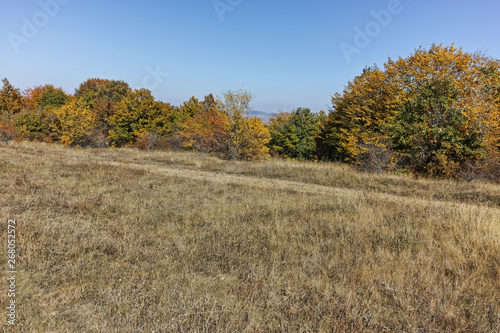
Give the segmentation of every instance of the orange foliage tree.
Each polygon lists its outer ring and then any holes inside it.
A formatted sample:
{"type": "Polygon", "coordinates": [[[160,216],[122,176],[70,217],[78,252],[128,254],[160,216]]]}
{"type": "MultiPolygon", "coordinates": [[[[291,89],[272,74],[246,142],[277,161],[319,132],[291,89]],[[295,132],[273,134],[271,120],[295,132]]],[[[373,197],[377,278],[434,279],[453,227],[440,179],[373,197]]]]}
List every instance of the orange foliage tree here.
{"type": "Polygon", "coordinates": [[[181,136],[186,149],[212,153],[218,156],[229,159],[241,159],[254,160],[268,157],[268,150],[267,144],[270,138],[269,130],[259,118],[248,118],[249,103],[252,97],[247,91],[227,91],[224,95],[224,100],[216,100],[212,94],[206,96],[204,101],[197,104],[193,98],[182,106],[180,111],[197,109],[192,116],[187,118],[182,124],[181,136]]]}
{"type": "Polygon", "coordinates": [[[15,125],[19,134],[22,138],[32,140],[49,141],[58,140],[57,131],[53,131],[54,127],[54,122],[57,117],[53,112],[71,101],[71,96],[65,93],[62,88],[56,88],[52,85],[48,84],[47,85],[30,88],[23,91],[24,101],[24,107],[22,112],[16,116],[15,125]]]}
{"type": "Polygon", "coordinates": [[[227,136],[228,138],[228,125],[229,119],[227,113],[222,111],[219,104],[214,98],[212,94],[205,97],[204,101],[197,105],[197,109],[191,117],[184,121],[182,125],[183,129],[180,135],[183,139],[184,143],[184,148],[191,150],[213,153],[218,155],[222,155],[227,151],[228,147],[227,136]]]}
{"type": "Polygon", "coordinates": [[[2,79],[3,85],[0,91],[0,116],[3,118],[11,118],[9,117],[18,113],[22,110],[23,104],[23,98],[19,90],[12,85],[7,78],[2,79]]]}
{"type": "Polygon", "coordinates": [[[42,108],[53,107],[58,108],[70,101],[70,97],[61,88],[57,88],[50,84],[42,86],[38,86],[31,88],[29,88],[23,91],[24,101],[25,106],[29,109],[33,110],[39,107],[42,108]]]}

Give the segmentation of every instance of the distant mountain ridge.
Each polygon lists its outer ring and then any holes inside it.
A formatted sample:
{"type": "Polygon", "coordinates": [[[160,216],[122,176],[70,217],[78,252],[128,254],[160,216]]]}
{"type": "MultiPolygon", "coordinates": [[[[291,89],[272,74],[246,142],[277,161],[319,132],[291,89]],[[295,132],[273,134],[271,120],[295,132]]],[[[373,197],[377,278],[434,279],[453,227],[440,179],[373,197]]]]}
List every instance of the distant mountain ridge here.
{"type": "Polygon", "coordinates": [[[251,116],[255,116],[259,118],[264,122],[268,122],[270,118],[271,117],[277,114],[273,113],[269,113],[257,110],[252,110],[247,113],[251,116]]]}

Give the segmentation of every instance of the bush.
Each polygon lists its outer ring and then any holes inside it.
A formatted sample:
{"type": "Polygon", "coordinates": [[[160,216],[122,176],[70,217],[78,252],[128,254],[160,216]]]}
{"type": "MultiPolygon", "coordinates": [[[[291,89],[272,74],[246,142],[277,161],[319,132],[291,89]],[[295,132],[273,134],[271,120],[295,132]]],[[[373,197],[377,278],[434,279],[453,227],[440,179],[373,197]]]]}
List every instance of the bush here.
{"type": "Polygon", "coordinates": [[[18,116],[15,121],[14,124],[16,128],[19,135],[25,139],[32,140],[41,140],[45,135],[47,129],[43,123],[41,114],[23,113],[18,116]]]}
{"type": "Polygon", "coordinates": [[[487,155],[484,159],[477,161],[470,161],[464,164],[457,173],[457,178],[469,182],[473,180],[484,180],[492,182],[500,183],[500,152],[496,152],[498,153],[487,155]]]}
{"type": "Polygon", "coordinates": [[[360,145],[363,151],[357,158],[357,164],[361,169],[373,171],[378,172],[388,171],[392,171],[398,168],[400,160],[399,154],[383,145],[374,145],[376,144],[366,145],[360,145]]]}
{"type": "Polygon", "coordinates": [[[13,127],[9,125],[1,123],[0,124],[0,140],[3,142],[8,142],[14,139],[17,139],[17,133],[15,127],[13,127]]]}
{"type": "Polygon", "coordinates": [[[135,142],[134,146],[142,150],[148,151],[152,149],[169,149],[169,142],[168,138],[157,133],[151,132],[147,132],[139,137],[135,142]]]}

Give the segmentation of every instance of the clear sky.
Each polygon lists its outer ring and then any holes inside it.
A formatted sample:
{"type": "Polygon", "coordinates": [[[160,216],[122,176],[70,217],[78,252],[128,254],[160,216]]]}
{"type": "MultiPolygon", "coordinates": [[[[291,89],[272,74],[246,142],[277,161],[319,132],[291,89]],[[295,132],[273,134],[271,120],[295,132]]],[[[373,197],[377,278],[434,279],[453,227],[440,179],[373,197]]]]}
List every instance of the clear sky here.
{"type": "Polygon", "coordinates": [[[360,73],[364,67],[375,64],[382,65],[390,57],[407,56],[420,46],[429,48],[432,43],[454,44],[468,52],[483,51],[493,58],[500,59],[500,3],[496,0],[465,1],[461,0],[388,0],[384,1],[354,0],[321,1],[307,0],[141,0],[68,0],[14,1],[0,0],[3,6],[0,15],[0,77],[6,77],[17,87],[22,89],[48,83],[61,87],[70,94],[82,82],[91,77],[125,80],[134,88],[148,87],[157,99],[179,105],[193,95],[201,99],[210,92],[219,95],[224,90],[244,87],[254,94],[253,108],[265,112],[291,111],[297,107],[309,107],[313,111],[328,110],[333,93],[341,91],[346,83],[360,73]]]}

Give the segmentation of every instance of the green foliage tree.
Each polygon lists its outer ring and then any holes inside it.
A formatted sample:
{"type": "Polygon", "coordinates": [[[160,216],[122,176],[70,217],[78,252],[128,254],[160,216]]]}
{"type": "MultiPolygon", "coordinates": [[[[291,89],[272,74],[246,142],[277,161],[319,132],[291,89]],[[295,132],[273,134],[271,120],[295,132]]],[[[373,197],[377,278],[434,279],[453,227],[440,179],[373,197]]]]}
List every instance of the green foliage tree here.
{"type": "Polygon", "coordinates": [[[118,102],[126,96],[131,92],[131,88],[126,82],[119,80],[111,80],[95,78],[91,78],[80,84],[80,85],[75,91],[75,97],[85,97],[88,93],[93,92],[97,94],[97,97],[106,101],[118,102]]]}
{"type": "Polygon", "coordinates": [[[317,114],[312,113],[309,108],[299,108],[291,113],[281,113],[271,118],[269,125],[269,130],[271,134],[271,139],[267,146],[282,156],[303,160],[316,158],[316,136],[320,133],[321,125],[325,118],[324,112],[317,114]]]}
{"type": "Polygon", "coordinates": [[[37,108],[41,108],[60,107],[70,101],[70,96],[65,93],[62,88],[57,88],[51,84],[47,84],[42,86],[36,86],[32,88],[29,88],[23,91],[24,103],[27,109],[31,110],[36,110],[37,108]]]}
{"type": "Polygon", "coordinates": [[[57,89],[52,86],[48,86],[45,90],[41,96],[38,106],[44,109],[49,108],[59,108],[61,107],[70,101],[70,97],[60,88],[57,89]]]}
{"type": "Polygon", "coordinates": [[[416,97],[406,102],[398,114],[386,125],[392,144],[392,149],[400,153],[409,164],[413,172],[430,174],[440,176],[453,176],[461,166],[467,161],[481,158],[484,154],[484,140],[482,140],[479,128],[472,129],[467,126],[466,112],[455,105],[461,93],[452,80],[445,78],[443,79],[436,79],[418,88],[416,97]]]}
{"type": "Polygon", "coordinates": [[[49,127],[48,129],[45,123],[44,124],[43,112],[25,112],[19,114],[16,118],[14,122],[17,132],[21,137],[30,140],[43,140],[48,133],[49,127]]]}
{"type": "Polygon", "coordinates": [[[271,136],[268,146],[273,154],[277,153],[281,156],[287,156],[284,150],[292,149],[292,146],[289,142],[287,136],[287,132],[285,129],[293,114],[289,112],[279,112],[278,114],[271,116],[267,125],[271,136]]]}
{"type": "Polygon", "coordinates": [[[170,116],[173,110],[170,104],[156,101],[149,90],[143,89],[139,89],[128,93],[116,106],[114,114],[110,119],[111,130],[109,132],[109,138],[114,146],[132,145],[140,137],[149,133],[154,133],[161,136],[168,134],[170,125],[170,116]]]}

